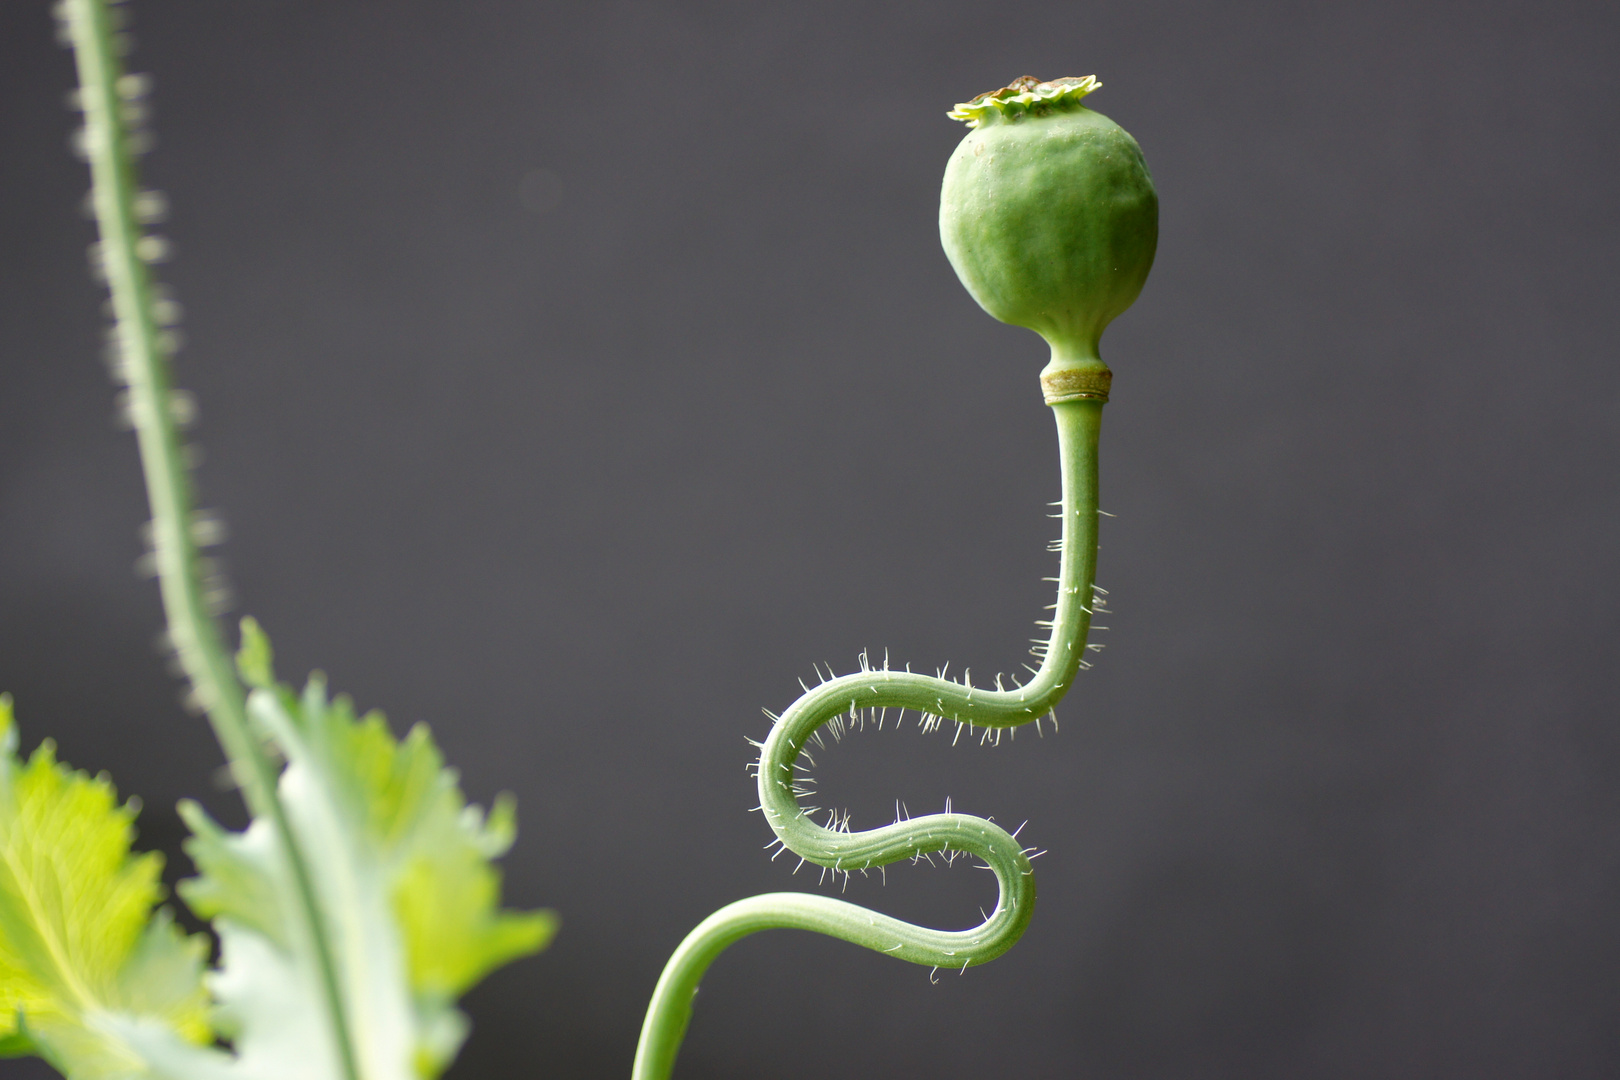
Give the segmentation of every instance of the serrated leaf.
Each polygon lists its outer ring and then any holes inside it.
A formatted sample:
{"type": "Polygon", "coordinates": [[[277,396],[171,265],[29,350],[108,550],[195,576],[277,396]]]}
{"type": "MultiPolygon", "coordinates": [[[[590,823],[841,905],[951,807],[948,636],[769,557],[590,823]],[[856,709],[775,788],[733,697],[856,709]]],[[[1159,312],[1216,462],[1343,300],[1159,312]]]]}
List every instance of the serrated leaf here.
{"type": "MultiPolygon", "coordinates": [[[[380,712],[357,718],[347,698],[328,701],[323,682],[313,678],[301,698],[271,683],[269,647],[262,634],[244,627],[244,677],[262,685],[251,695],[248,710],[288,760],[278,788],[293,836],[311,870],[311,884],[333,948],[337,983],[361,1080],[413,1080],[435,1076],[454,1058],[467,1029],[453,1001],[492,969],[544,947],[555,928],[552,915],[499,910],[499,873],[490,861],[511,845],[511,803],[501,800],[488,818],[467,803],[424,725],[396,740],[380,712]]],[[[216,1023],[237,1054],[222,1076],[271,1080],[344,1080],[322,1007],[322,972],[298,926],[298,885],[266,822],[254,822],[243,834],[224,831],[193,804],[181,809],[194,834],[187,847],[201,875],[181,885],[181,895],[200,916],[215,919],[223,960],[212,985],[219,1006],[216,1023]]],[[[203,1076],[179,1054],[173,1062],[203,1076]]]]}
{"type": "Polygon", "coordinates": [[[162,895],[160,854],[130,855],[135,807],[117,804],[116,791],[105,777],[92,778],[57,762],[53,745],[47,741],[24,764],[16,756],[17,737],[9,698],[0,694],[0,1056],[40,1055],[73,1080],[130,1080],[161,1075],[124,1032],[140,1029],[152,1044],[209,1042],[208,999],[201,977],[208,942],[179,932],[166,911],[153,912],[162,895]]]}
{"type": "Polygon", "coordinates": [[[449,814],[435,817],[431,826],[443,834],[435,839],[425,829],[407,865],[394,901],[406,935],[412,985],[419,992],[454,1000],[489,972],[534,950],[533,941],[550,939],[555,921],[543,913],[512,913],[498,910],[500,878],[488,861],[509,848],[514,832],[512,799],[504,797],[496,802],[486,823],[472,806],[464,809],[451,830],[449,814]]]}

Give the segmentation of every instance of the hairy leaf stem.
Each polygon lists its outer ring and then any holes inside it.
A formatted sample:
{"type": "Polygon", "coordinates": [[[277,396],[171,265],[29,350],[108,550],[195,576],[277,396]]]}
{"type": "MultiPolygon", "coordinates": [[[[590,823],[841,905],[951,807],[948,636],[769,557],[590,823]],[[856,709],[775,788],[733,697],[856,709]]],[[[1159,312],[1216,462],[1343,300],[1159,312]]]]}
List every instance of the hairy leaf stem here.
{"type": "Polygon", "coordinates": [[[253,816],[269,822],[297,881],[303,931],[320,967],[321,986],[345,1078],[360,1080],[327,928],[318,906],[307,860],[297,844],[277,791],[277,770],[248,724],[244,692],[210,606],[193,529],[194,505],[163,338],[154,310],[155,292],[147,263],[162,251],[162,240],[144,233],[137,209],[138,186],[128,116],[140,107],[141,81],[123,73],[119,56],[122,43],[105,0],[66,0],[59,9],[69,29],[80,83],[78,105],[84,110],[83,150],[91,168],[93,205],[101,239],[92,261],[106,275],[115,318],[114,369],[127,388],[128,413],[135,429],[151,513],[151,541],[170,638],[198,703],[205,711],[253,816]]]}
{"type": "Polygon", "coordinates": [[[989,689],[947,679],[865,665],[859,672],[826,681],[806,692],[779,718],[760,752],[758,783],[761,808],[782,845],[807,861],[846,874],[941,851],[968,853],[981,859],[994,871],[1000,889],[996,908],[982,924],[963,931],[943,931],[917,926],[842,900],[798,893],[767,893],[730,904],[706,918],[679,944],[658,981],[645,1018],[633,1068],[633,1080],[668,1080],[691,1016],[693,1000],[704,972],[727,946],[757,931],[782,928],[811,930],[924,966],[963,969],[996,959],[1018,940],[1032,916],[1036,889],[1027,853],[1013,836],[988,820],[961,813],[932,814],[857,833],[816,824],[800,803],[793,772],[802,749],[823,725],[847,714],[853,722],[870,709],[896,708],[967,726],[1000,729],[1036,721],[1050,712],[1067,691],[1081,666],[1092,615],[1098,517],[1097,449],[1104,394],[1052,403],[1058,430],[1062,483],[1062,550],[1054,619],[1042,662],[1031,682],[1009,689],[989,689]]]}

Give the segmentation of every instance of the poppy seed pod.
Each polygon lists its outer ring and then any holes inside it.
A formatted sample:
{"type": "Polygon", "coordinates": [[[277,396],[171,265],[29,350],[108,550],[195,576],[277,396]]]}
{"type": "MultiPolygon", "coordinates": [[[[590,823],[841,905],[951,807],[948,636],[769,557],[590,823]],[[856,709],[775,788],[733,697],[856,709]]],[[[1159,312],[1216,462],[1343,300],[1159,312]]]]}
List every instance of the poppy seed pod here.
{"type": "Polygon", "coordinates": [[[1137,298],[1149,273],[1156,250],[1159,202],[1138,143],[1109,118],[1084,107],[1080,100],[1101,85],[1091,76],[1042,82],[1028,76],[956,107],[949,115],[972,128],[947,163],[941,196],[940,225],[943,246],[961,281],[979,304],[996,319],[1038,331],[1052,346],[1052,364],[1047,368],[1048,400],[1053,398],[1052,375],[1070,374],[1057,382],[1081,386],[1091,371],[1105,399],[1107,382],[1097,345],[1104,328],[1137,298]]]}

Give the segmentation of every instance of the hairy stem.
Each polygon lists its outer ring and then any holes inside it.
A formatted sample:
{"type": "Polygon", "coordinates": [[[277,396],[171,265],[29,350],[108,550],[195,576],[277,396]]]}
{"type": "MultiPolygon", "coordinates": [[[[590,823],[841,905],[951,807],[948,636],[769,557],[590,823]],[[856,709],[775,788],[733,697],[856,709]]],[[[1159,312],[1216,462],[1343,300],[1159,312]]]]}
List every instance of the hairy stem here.
{"type": "Polygon", "coordinates": [[[345,1078],[359,1080],[327,928],[317,905],[308,865],[294,837],[277,790],[277,769],[248,725],[244,692],[210,606],[193,529],[194,505],[163,339],[155,314],[153,281],[146,262],[161,252],[161,240],[144,234],[137,211],[138,184],[126,114],[139,106],[140,86],[123,73],[118,57],[120,38],[105,0],[66,0],[62,8],[69,28],[80,82],[79,103],[85,114],[83,146],[92,173],[92,200],[101,238],[96,261],[108,280],[116,322],[115,369],[127,388],[128,413],[135,429],[151,513],[151,540],[170,637],[198,704],[204,709],[253,816],[270,822],[297,880],[304,933],[319,963],[323,992],[345,1078]]]}
{"type": "Polygon", "coordinates": [[[823,682],[800,697],[779,719],[761,750],[758,780],[761,807],[782,845],[807,861],[845,874],[946,850],[980,857],[994,872],[1000,889],[996,908],[981,925],[959,932],[920,927],[841,900],[796,893],[764,894],[729,904],[700,923],[676,949],[659,980],[645,1018],[633,1068],[633,1080],[668,1080],[692,1013],[692,1002],[703,974],[726,946],[759,930],[784,928],[816,931],[918,964],[964,969],[999,957],[1019,939],[1033,912],[1035,889],[1029,858],[1016,839],[993,823],[975,816],[948,812],[899,821],[890,826],[854,833],[814,823],[793,778],[800,751],[823,725],[847,714],[853,722],[870,709],[907,709],[969,727],[1012,728],[1045,717],[1069,689],[1082,663],[1092,613],[1097,531],[1097,450],[1103,399],[1065,401],[1052,405],[1058,428],[1062,481],[1062,552],[1054,619],[1040,668],[1029,683],[1009,689],[988,689],[946,679],[864,665],[860,672],[823,682]]]}

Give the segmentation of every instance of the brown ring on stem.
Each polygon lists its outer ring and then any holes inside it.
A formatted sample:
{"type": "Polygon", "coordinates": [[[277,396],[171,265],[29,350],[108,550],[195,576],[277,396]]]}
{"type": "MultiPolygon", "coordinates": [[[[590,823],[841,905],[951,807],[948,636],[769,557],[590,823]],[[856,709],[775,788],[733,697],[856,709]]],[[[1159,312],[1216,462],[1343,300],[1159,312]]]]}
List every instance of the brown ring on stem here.
{"type": "Polygon", "coordinates": [[[1094,400],[1108,402],[1112,373],[1108,370],[1074,370],[1070,369],[1041,375],[1041,382],[1045,403],[1049,405],[1078,400],[1094,400]]]}

